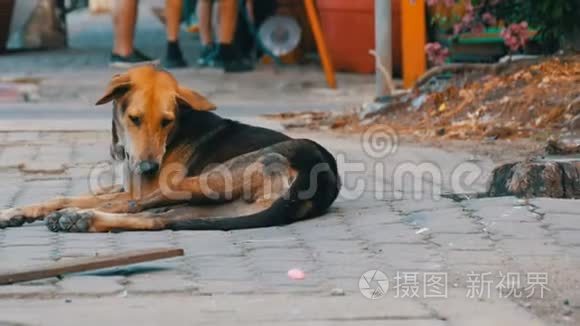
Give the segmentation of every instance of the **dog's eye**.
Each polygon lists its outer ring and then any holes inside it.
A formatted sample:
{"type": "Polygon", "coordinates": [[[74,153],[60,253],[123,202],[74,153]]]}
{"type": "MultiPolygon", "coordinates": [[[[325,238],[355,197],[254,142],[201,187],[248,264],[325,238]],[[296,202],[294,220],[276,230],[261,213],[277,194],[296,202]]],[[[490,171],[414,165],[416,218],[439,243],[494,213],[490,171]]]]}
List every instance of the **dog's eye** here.
{"type": "Polygon", "coordinates": [[[168,119],[166,118],[161,121],[161,125],[162,127],[166,127],[174,121],[172,119],[168,119]]]}
{"type": "Polygon", "coordinates": [[[134,116],[129,116],[130,120],[137,126],[139,126],[141,124],[141,120],[140,117],[134,116]]]}

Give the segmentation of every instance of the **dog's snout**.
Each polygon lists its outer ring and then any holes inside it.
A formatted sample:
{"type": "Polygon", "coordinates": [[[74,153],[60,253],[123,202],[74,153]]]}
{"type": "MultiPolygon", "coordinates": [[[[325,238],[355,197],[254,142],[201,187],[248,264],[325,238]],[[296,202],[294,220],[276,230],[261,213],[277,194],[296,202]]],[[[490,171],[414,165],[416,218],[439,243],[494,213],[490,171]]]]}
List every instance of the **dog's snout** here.
{"type": "Polygon", "coordinates": [[[159,163],[152,161],[146,160],[140,162],[137,167],[139,173],[145,175],[152,175],[156,173],[159,169],[159,163]]]}

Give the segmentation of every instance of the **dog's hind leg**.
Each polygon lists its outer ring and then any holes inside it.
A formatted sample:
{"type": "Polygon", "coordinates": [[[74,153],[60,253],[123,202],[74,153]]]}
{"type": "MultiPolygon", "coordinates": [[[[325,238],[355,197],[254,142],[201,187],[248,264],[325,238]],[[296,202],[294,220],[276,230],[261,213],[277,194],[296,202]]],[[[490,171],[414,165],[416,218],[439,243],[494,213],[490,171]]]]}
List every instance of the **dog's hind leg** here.
{"type": "Polygon", "coordinates": [[[173,204],[187,202],[199,204],[223,204],[240,199],[248,201],[253,201],[260,197],[268,198],[277,195],[286,191],[297,175],[297,171],[291,167],[289,162],[283,155],[273,152],[256,151],[233,159],[215,167],[199,175],[182,179],[170,193],[159,190],[152,192],[136,202],[136,207],[134,211],[138,211],[173,204]]]}
{"type": "Polygon", "coordinates": [[[52,232],[100,232],[123,231],[151,231],[167,229],[172,229],[179,224],[196,224],[198,229],[210,229],[213,224],[211,221],[234,215],[251,215],[268,208],[272,202],[266,200],[249,204],[242,201],[233,202],[222,205],[194,207],[190,206],[174,206],[159,208],[132,214],[124,214],[109,213],[92,209],[77,209],[73,208],[60,210],[51,214],[46,217],[46,225],[52,232]]]}

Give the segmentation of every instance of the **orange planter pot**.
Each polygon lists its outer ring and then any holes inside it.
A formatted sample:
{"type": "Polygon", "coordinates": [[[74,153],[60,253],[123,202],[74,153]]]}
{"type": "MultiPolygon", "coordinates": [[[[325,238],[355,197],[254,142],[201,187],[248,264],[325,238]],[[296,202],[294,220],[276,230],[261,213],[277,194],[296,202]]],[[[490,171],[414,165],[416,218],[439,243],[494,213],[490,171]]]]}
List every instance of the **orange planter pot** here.
{"type": "MultiPolygon", "coordinates": [[[[319,11],[322,28],[336,69],[342,71],[364,73],[373,73],[375,69],[375,59],[369,54],[369,50],[375,48],[374,21],[374,0],[317,0],[317,6],[319,11]]],[[[393,19],[393,67],[395,72],[400,71],[400,10],[399,1],[393,1],[392,7],[393,19]]]]}

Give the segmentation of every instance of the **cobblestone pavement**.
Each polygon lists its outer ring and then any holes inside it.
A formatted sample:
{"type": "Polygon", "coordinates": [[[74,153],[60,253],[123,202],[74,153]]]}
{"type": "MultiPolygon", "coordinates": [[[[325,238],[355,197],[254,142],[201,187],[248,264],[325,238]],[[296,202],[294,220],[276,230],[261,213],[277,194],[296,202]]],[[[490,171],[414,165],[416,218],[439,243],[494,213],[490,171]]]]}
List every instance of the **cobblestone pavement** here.
{"type": "MultiPolygon", "coordinates": [[[[434,198],[427,192],[408,191],[412,186],[404,183],[395,190],[396,176],[389,167],[382,180],[367,171],[360,173],[344,172],[353,161],[373,166],[374,160],[367,157],[357,140],[347,137],[335,139],[322,135],[307,135],[319,140],[349,164],[342,164],[345,187],[342,197],[324,217],[283,227],[227,232],[171,232],[103,234],[52,234],[40,223],[0,231],[0,259],[3,267],[15,267],[130,249],[175,246],[185,248],[186,257],[16,285],[0,287],[0,320],[32,323],[46,321],[43,312],[51,311],[51,322],[62,324],[58,311],[66,309],[71,324],[81,322],[85,314],[112,311],[122,305],[135,307],[145,324],[155,324],[147,308],[152,300],[169,301],[158,308],[179,324],[192,317],[208,323],[213,320],[225,323],[233,317],[244,323],[302,322],[315,325],[334,324],[334,320],[352,324],[411,325],[465,325],[477,320],[483,325],[510,325],[516,323],[541,324],[540,319],[572,323],[579,297],[577,271],[580,266],[580,226],[578,218],[579,201],[548,199],[521,200],[510,198],[452,200],[434,198]],[[388,274],[391,286],[385,298],[371,300],[364,298],[359,289],[359,278],[373,268],[388,274]],[[436,299],[423,292],[431,289],[423,278],[445,274],[448,299],[436,299]],[[540,284],[533,298],[527,299],[536,273],[548,274],[547,288],[543,299],[539,298],[540,284]],[[355,198],[357,180],[368,185],[384,184],[385,190],[377,201],[374,190],[362,192],[355,198]],[[305,281],[289,280],[285,272],[294,267],[305,270],[305,281]],[[512,294],[502,277],[508,273],[522,278],[512,294]],[[40,314],[27,315],[22,312],[29,306],[40,314]],[[491,286],[489,294],[485,288],[488,280],[491,286]]],[[[106,159],[108,134],[104,132],[14,132],[1,134],[0,172],[4,185],[0,197],[3,207],[18,206],[60,195],[71,195],[86,192],[88,175],[94,163],[106,159]]],[[[469,155],[403,145],[390,159],[392,166],[429,157],[431,162],[441,165],[444,177],[458,164],[469,159],[469,155]]],[[[478,163],[487,174],[494,164],[482,158],[478,163]]],[[[106,317],[118,321],[128,316],[106,317]]],[[[443,193],[450,186],[443,181],[443,193]]]]}
{"type": "MultiPolygon", "coordinates": [[[[495,163],[485,156],[402,143],[388,152],[378,155],[357,137],[314,133],[299,133],[294,136],[314,138],[337,155],[344,182],[343,192],[327,216],[282,227],[226,232],[140,232],[112,234],[51,234],[41,222],[0,231],[0,269],[16,268],[59,260],[134,249],[175,246],[185,248],[185,257],[0,287],[0,325],[100,325],[104,324],[243,325],[577,325],[580,321],[580,236],[579,201],[548,199],[441,197],[437,193],[481,191],[495,163]],[[470,186],[458,182],[457,175],[474,170],[480,172],[470,186]],[[371,301],[365,280],[375,277],[368,288],[386,290],[386,295],[371,301]],[[300,267],[307,275],[302,281],[288,279],[287,270],[300,267]],[[387,275],[389,288],[380,279],[366,272],[375,269],[387,275]]],[[[29,53],[0,57],[2,77],[26,76],[40,79],[35,103],[0,103],[0,208],[19,206],[57,196],[87,193],[89,173],[98,161],[107,160],[110,110],[92,110],[92,104],[112,72],[105,69],[108,34],[95,27],[107,17],[91,18],[81,13],[73,17],[73,43],[86,49],[34,55],[29,53]],[[89,41],[81,36],[89,31],[97,35],[89,41]]],[[[210,95],[225,115],[277,128],[276,124],[255,118],[258,113],[294,109],[329,109],[361,102],[372,92],[371,78],[340,75],[341,90],[325,91],[321,74],[309,68],[275,72],[266,69],[244,76],[231,76],[188,69],[177,72],[179,80],[210,95]]],[[[137,37],[146,51],[149,38],[141,32],[137,37]]],[[[163,35],[158,25],[149,31],[161,40],[163,35]]],[[[193,42],[185,47],[195,50],[193,42]]]]}

